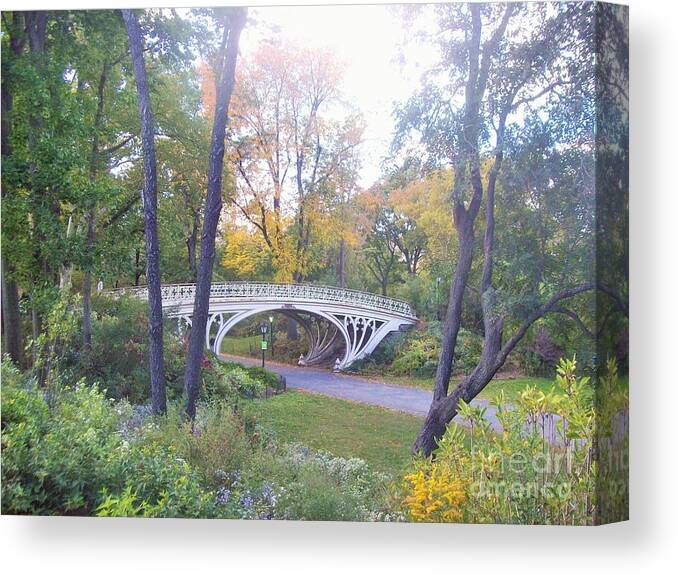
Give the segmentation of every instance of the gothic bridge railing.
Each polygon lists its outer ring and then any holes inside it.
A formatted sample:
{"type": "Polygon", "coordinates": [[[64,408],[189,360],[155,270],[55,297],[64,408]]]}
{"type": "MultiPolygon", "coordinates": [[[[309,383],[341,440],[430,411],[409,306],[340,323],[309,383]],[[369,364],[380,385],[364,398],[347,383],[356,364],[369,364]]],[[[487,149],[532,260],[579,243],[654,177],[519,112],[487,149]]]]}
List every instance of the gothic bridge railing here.
{"type": "MultiPolygon", "coordinates": [[[[416,315],[411,305],[405,301],[367,292],[322,285],[304,284],[283,284],[256,282],[227,282],[211,284],[210,299],[236,299],[246,301],[287,301],[292,302],[301,300],[311,302],[341,304],[392,313],[415,319],[416,315]]],[[[167,307],[193,301],[195,296],[195,284],[167,284],[162,286],[163,307],[167,307]]],[[[116,295],[127,293],[146,300],[148,291],[146,287],[114,289],[107,292],[116,295]]]]}

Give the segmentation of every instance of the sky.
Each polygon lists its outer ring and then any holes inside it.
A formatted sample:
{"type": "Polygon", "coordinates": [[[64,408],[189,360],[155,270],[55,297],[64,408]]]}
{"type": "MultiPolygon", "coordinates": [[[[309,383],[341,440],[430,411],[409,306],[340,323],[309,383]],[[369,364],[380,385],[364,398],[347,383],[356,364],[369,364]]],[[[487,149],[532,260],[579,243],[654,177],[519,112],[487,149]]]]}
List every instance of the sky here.
{"type": "Polygon", "coordinates": [[[430,56],[424,49],[414,53],[408,52],[408,68],[404,69],[397,61],[398,47],[403,41],[405,33],[400,15],[391,7],[382,5],[345,5],[341,6],[310,6],[250,8],[250,19],[256,24],[245,29],[241,37],[241,50],[245,55],[256,47],[258,41],[267,34],[269,29],[278,29],[280,34],[313,47],[330,48],[346,66],[343,87],[343,96],[361,111],[366,125],[362,150],[363,164],[360,174],[360,185],[367,188],[379,178],[381,171],[381,161],[388,152],[394,128],[393,102],[405,100],[416,89],[422,66],[430,56]]]}

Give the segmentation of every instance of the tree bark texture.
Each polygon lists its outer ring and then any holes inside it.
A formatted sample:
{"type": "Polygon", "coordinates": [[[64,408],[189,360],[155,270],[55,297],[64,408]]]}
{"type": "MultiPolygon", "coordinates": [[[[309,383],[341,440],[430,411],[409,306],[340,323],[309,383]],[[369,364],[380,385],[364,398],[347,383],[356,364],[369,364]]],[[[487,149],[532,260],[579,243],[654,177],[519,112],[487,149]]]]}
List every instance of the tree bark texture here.
{"type": "Polygon", "coordinates": [[[235,81],[235,73],[240,33],[245,24],[247,13],[245,8],[232,8],[227,11],[229,17],[224,27],[217,80],[217,98],[211,140],[208,187],[206,197],[200,248],[200,259],[196,283],[196,289],[184,382],[187,398],[186,413],[192,421],[196,414],[196,404],[199,392],[201,367],[205,344],[205,333],[208,316],[213,266],[215,257],[215,239],[222,206],[222,179],[226,129],[228,121],[228,112],[235,81]]]}
{"type": "Polygon", "coordinates": [[[163,347],[163,325],[161,284],[157,224],[157,172],[155,152],[153,120],[150,95],[143,55],[141,30],[132,10],[121,10],[126,25],[136,81],[140,119],[144,169],[144,178],[142,195],[146,248],[146,275],[148,288],[149,340],[149,362],[151,382],[152,407],[155,414],[166,413],[166,398],[163,347]]]}

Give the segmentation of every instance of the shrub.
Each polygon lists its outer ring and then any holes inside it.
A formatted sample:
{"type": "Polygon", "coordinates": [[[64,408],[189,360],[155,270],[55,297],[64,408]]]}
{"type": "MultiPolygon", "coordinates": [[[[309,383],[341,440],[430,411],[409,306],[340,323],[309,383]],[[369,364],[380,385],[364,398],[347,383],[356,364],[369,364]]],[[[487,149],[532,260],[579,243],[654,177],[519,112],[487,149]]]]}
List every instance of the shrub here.
{"type": "MultiPolygon", "coordinates": [[[[353,371],[361,371],[365,372],[384,371],[397,375],[414,376],[431,376],[436,373],[440,350],[440,343],[442,339],[442,326],[439,322],[433,321],[427,323],[420,327],[405,334],[397,334],[391,339],[385,341],[372,356],[360,362],[356,362],[353,367],[353,371]],[[384,350],[378,351],[383,346],[384,350]]],[[[462,328],[459,333],[455,353],[455,372],[467,373],[475,367],[482,351],[482,338],[462,328]]]]}
{"type": "Polygon", "coordinates": [[[462,481],[454,478],[454,472],[449,466],[437,465],[428,472],[424,469],[420,469],[405,476],[405,481],[410,484],[410,493],[405,497],[404,502],[412,518],[416,521],[449,522],[459,522],[463,519],[462,508],[466,495],[462,481]]]}
{"type": "Polygon", "coordinates": [[[282,385],[281,378],[275,373],[259,366],[251,366],[246,368],[246,370],[250,377],[260,382],[265,386],[278,391],[282,390],[282,385]]]}
{"type": "Polygon", "coordinates": [[[118,443],[116,415],[103,395],[96,388],[79,384],[74,389],[63,391],[50,412],[39,391],[12,387],[4,388],[2,396],[3,436],[2,494],[3,512],[17,514],[86,514],[96,507],[100,489],[113,481],[115,474],[111,461],[118,443]]]}
{"type": "MultiPolygon", "coordinates": [[[[100,295],[93,299],[94,317],[92,328],[92,347],[87,351],[81,351],[80,334],[72,341],[70,348],[74,350],[66,359],[65,366],[73,379],[85,378],[88,382],[99,384],[109,397],[116,399],[126,398],[133,403],[144,403],[150,398],[150,378],[148,360],[148,334],[147,303],[131,297],[109,298],[100,295]]],[[[168,398],[172,399],[182,395],[185,358],[183,342],[166,326],[164,341],[165,372],[168,398]]]]}
{"type": "Polygon", "coordinates": [[[395,375],[429,375],[435,372],[440,351],[440,340],[433,332],[430,325],[425,328],[410,333],[396,348],[396,358],[393,362],[390,369],[395,375]]]}
{"type": "Polygon", "coordinates": [[[216,491],[222,515],[233,517],[255,519],[358,520],[374,520],[382,517],[386,504],[385,475],[371,471],[363,460],[338,458],[324,452],[316,453],[302,446],[294,444],[281,446],[272,441],[253,451],[252,456],[241,470],[229,473],[218,474],[223,483],[216,491]]]}
{"type": "Polygon", "coordinates": [[[222,485],[222,474],[234,472],[242,467],[249,457],[250,445],[240,418],[234,414],[231,406],[224,403],[215,402],[208,405],[202,405],[198,411],[194,425],[182,420],[176,407],[169,410],[168,416],[146,431],[146,441],[173,449],[181,458],[200,471],[206,482],[213,487],[222,485]]]}
{"type": "Polygon", "coordinates": [[[246,368],[238,365],[217,363],[202,371],[206,371],[210,374],[203,377],[203,384],[201,388],[201,397],[206,400],[222,400],[235,405],[240,397],[251,399],[260,397],[264,395],[266,385],[262,380],[253,378],[246,368]]]}
{"type": "Polygon", "coordinates": [[[203,487],[203,478],[197,469],[191,467],[177,452],[174,448],[151,441],[143,441],[119,446],[119,472],[117,489],[113,490],[107,485],[103,487],[100,493],[100,502],[96,509],[97,515],[103,516],[186,517],[196,518],[216,516],[217,510],[213,493],[203,487]]]}
{"type": "Polygon", "coordinates": [[[331,478],[324,474],[318,474],[312,467],[302,466],[298,473],[297,478],[285,492],[281,504],[285,511],[286,517],[303,520],[330,521],[357,521],[362,518],[359,499],[338,489],[336,484],[331,478]]]}
{"type": "Polygon", "coordinates": [[[385,502],[385,475],[371,471],[365,462],[357,458],[346,459],[334,456],[326,452],[312,452],[305,447],[292,444],[283,449],[284,459],[296,472],[291,483],[282,495],[281,504],[285,516],[296,519],[319,520],[354,521],[367,520],[376,515],[385,502]]]}
{"type": "MultiPolygon", "coordinates": [[[[95,385],[90,386],[80,382],[74,387],[65,387],[49,409],[40,391],[14,385],[12,369],[3,365],[2,424],[2,497],[3,513],[46,515],[91,515],[97,513],[105,515],[187,516],[194,517],[215,515],[213,494],[201,486],[205,483],[199,470],[192,468],[179,456],[174,447],[150,440],[143,427],[133,436],[123,436],[124,420],[118,412],[130,415],[129,404],[117,408],[95,385]]],[[[147,418],[147,425],[152,426],[153,418],[147,418]]]]}
{"type": "MultiPolygon", "coordinates": [[[[40,390],[9,363],[3,361],[2,429],[2,501],[4,513],[33,514],[80,514],[108,516],[257,518],[262,519],[362,520],[398,517],[389,515],[385,488],[386,476],[372,472],[363,460],[337,458],[327,453],[315,453],[298,445],[282,446],[259,426],[246,424],[230,403],[211,397],[209,402],[200,404],[194,425],[181,420],[178,404],[171,404],[167,417],[153,417],[149,408],[107,398],[96,385],[64,385],[50,408],[40,390]]],[[[229,389],[240,388],[248,372],[226,365],[222,378],[229,389]]]]}

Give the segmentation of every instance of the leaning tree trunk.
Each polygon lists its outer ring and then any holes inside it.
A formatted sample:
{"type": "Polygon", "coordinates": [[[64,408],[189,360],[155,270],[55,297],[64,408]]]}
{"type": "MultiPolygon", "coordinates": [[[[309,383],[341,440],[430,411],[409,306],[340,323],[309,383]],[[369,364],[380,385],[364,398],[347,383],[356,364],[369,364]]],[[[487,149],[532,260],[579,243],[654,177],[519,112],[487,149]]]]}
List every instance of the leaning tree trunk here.
{"type": "Polygon", "coordinates": [[[154,413],[159,414],[167,412],[163,350],[163,329],[161,285],[157,228],[157,173],[154,140],[153,120],[150,95],[143,55],[141,30],[132,10],[121,10],[126,25],[136,81],[140,119],[144,169],[144,178],[142,194],[146,248],[146,275],[148,288],[149,324],[149,363],[151,378],[152,406],[154,413]]]}
{"type": "Polygon", "coordinates": [[[434,401],[441,399],[447,395],[454,362],[454,356],[458,334],[461,326],[461,319],[463,299],[473,259],[474,243],[474,236],[472,226],[465,218],[463,226],[458,224],[459,242],[459,258],[456,265],[453,282],[450,288],[450,297],[445,319],[439,360],[435,378],[434,401]]]}
{"type": "Polygon", "coordinates": [[[211,141],[208,187],[204,213],[200,250],[200,259],[196,283],[196,289],[184,382],[187,399],[186,412],[191,420],[195,418],[197,397],[199,393],[201,364],[204,352],[213,267],[215,256],[215,239],[222,206],[222,179],[226,129],[228,121],[228,111],[235,80],[235,71],[240,33],[245,23],[247,11],[245,8],[228,8],[229,18],[224,27],[217,84],[217,97],[211,141]]]}
{"type": "Polygon", "coordinates": [[[490,62],[499,41],[503,35],[514,8],[510,5],[506,8],[500,24],[490,39],[481,48],[482,30],[481,10],[479,4],[471,4],[469,8],[471,15],[471,33],[467,47],[468,75],[465,87],[465,99],[462,131],[463,139],[459,157],[456,162],[452,195],[454,220],[459,239],[459,255],[450,291],[450,298],[446,315],[436,376],[433,401],[426,419],[412,447],[414,452],[422,451],[428,455],[435,448],[436,442],[444,433],[446,425],[456,414],[456,406],[460,396],[469,401],[469,380],[462,382],[448,397],[449,383],[452,372],[458,334],[460,329],[463,300],[474,255],[474,228],[483,197],[483,185],[480,170],[479,136],[482,125],[480,113],[480,106],[486,91],[490,62]],[[472,193],[468,208],[464,203],[462,189],[467,173],[472,193]]]}

